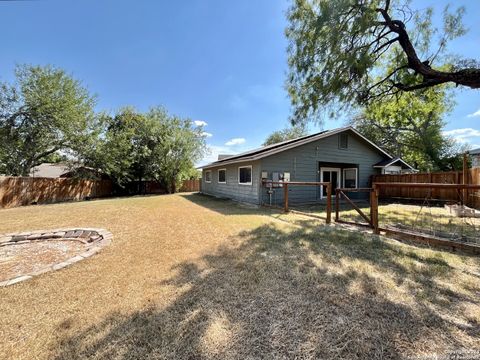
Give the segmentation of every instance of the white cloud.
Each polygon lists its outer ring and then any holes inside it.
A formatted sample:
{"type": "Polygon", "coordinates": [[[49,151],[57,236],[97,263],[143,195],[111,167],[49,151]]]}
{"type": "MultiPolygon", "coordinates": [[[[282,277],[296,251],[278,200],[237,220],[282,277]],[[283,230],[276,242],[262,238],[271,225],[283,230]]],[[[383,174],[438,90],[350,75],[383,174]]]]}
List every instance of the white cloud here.
{"type": "Polygon", "coordinates": [[[246,141],[246,139],[242,138],[233,138],[231,139],[225,143],[226,146],[230,146],[244,144],[246,141]]]}
{"type": "Polygon", "coordinates": [[[452,138],[459,143],[464,144],[468,144],[475,149],[476,145],[473,143],[477,143],[480,139],[480,130],[475,129],[471,128],[460,128],[458,129],[449,130],[443,132],[444,135],[452,138]]]}
{"type": "Polygon", "coordinates": [[[208,132],[202,132],[202,136],[207,137],[208,138],[213,136],[214,135],[208,132]]]}
{"type": "Polygon", "coordinates": [[[194,123],[195,125],[200,127],[201,126],[206,126],[208,125],[207,122],[206,122],[202,120],[195,120],[194,123]]]}
{"type": "Polygon", "coordinates": [[[467,115],[467,117],[476,117],[480,116],[480,109],[475,112],[467,115]]]}
{"type": "Polygon", "coordinates": [[[224,146],[220,146],[209,144],[207,145],[207,149],[208,153],[205,156],[197,165],[198,166],[204,165],[218,160],[218,155],[221,154],[233,154],[237,153],[232,151],[229,147],[224,146]]]}
{"type": "Polygon", "coordinates": [[[442,132],[447,136],[451,136],[455,138],[461,138],[463,139],[473,137],[480,137],[480,130],[478,130],[471,128],[458,128],[460,129],[455,129],[442,132]]]}

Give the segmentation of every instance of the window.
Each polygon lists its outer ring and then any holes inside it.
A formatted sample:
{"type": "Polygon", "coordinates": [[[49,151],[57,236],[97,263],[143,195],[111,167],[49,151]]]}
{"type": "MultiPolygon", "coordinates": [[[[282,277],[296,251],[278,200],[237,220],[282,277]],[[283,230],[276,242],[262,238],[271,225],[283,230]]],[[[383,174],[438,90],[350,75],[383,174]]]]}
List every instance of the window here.
{"type": "Polygon", "coordinates": [[[218,183],[226,183],[226,169],[219,169],[218,172],[218,183]]]}
{"type": "Polygon", "coordinates": [[[346,188],[357,188],[357,168],[347,168],[343,169],[343,187],[346,188]]]}
{"type": "Polygon", "coordinates": [[[348,147],[348,134],[346,133],[343,133],[339,134],[339,148],[342,149],[347,149],[348,147]]]}
{"type": "Polygon", "coordinates": [[[205,181],[206,183],[210,183],[211,181],[211,172],[212,171],[209,170],[205,171],[205,181]]]}
{"type": "Polygon", "coordinates": [[[252,167],[250,166],[245,166],[243,167],[239,167],[239,171],[238,175],[239,179],[239,184],[246,185],[251,185],[252,183],[252,167]]]}

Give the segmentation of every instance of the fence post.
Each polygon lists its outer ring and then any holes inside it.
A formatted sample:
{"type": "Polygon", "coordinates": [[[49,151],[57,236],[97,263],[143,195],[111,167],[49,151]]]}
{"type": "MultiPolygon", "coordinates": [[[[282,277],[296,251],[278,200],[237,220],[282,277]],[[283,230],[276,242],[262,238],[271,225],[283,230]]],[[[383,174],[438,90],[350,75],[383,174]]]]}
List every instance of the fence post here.
{"type": "Polygon", "coordinates": [[[326,212],[327,210],[326,219],[326,223],[329,224],[331,223],[331,205],[332,199],[331,201],[332,193],[332,186],[330,181],[326,186],[327,186],[327,205],[326,212]]]}
{"type": "Polygon", "coordinates": [[[379,193],[378,188],[376,184],[372,184],[372,190],[370,194],[370,201],[371,219],[373,230],[375,234],[380,234],[379,230],[378,207],[378,197],[379,193]]]}
{"type": "Polygon", "coordinates": [[[338,222],[339,220],[339,205],[340,193],[338,188],[334,191],[336,191],[335,206],[335,221],[338,222]]]}
{"type": "MultiPolygon", "coordinates": [[[[464,185],[468,184],[468,162],[467,153],[464,153],[463,156],[463,183],[464,185]]],[[[463,199],[462,204],[466,206],[468,202],[468,191],[467,189],[463,189],[462,191],[462,195],[463,199]]]]}
{"type": "Polygon", "coordinates": [[[287,212],[289,211],[288,204],[288,184],[286,182],[283,184],[284,188],[284,211],[287,212]]]}

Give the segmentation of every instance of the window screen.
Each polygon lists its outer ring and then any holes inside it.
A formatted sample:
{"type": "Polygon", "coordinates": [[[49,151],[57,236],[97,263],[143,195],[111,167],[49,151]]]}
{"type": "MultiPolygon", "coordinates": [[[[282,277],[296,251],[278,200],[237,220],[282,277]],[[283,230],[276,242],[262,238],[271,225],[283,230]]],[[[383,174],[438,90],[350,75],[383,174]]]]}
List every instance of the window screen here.
{"type": "Polygon", "coordinates": [[[205,181],[207,182],[211,182],[211,171],[206,171],[205,174],[205,181]]]}
{"type": "Polygon", "coordinates": [[[343,170],[344,174],[344,187],[347,188],[357,188],[357,170],[356,168],[352,168],[350,169],[345,169],[343,170]]]}
{"type": "Polygon", "coordinates": [[[251,184],[252,180],[252,171],[251,167],[243,167],[239,168],[239,183],[242,184],[251,184]]]}
{"type": "Polygon", "coordinates": [[[348,134],[344,133],[341,133],[339,136],[339,148],[342,149],[347,149],[348,147],[348,134]]]}
{"type": "Polygon", "coordinates": [[[218,182],[221,183],[225,183],[226,181],[226,170],[224,169],[220,169],[222,170],[218,170],[218,182]]]}

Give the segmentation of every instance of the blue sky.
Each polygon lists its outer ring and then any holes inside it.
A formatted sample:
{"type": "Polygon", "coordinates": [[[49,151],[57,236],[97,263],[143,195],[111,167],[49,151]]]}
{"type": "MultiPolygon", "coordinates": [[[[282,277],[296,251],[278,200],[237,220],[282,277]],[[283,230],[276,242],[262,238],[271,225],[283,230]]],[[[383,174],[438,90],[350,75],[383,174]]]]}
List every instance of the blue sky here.
{"type": "MultiPolygon", "coordinates": [[[[114,110],[125,105],[132,105],[146,111],[150,106],[163,105],[171,112],[206,124],[205,129],[211,136],[207,139],[212,152],[203,162],[215,159],[218,153],[233,153],[259,146],[268,134],[287,125],[290,112],[290,104],[283,86],[287,67],[286,61],[285,12],[289,5],[288,1],[272,0],[251,1],[197,0],[185,1],[61,0],[41,0],[37,1],[0,1],[0,18],[2,22],[0,64],[0,80],[12,81],[15,63],[52,64],[65,69],[83,82],[91,92],[98,95],[98,110],[114,110]]],[[[480,90],[459,90],[455,92],[457,105],[448,119],[447,131],[460,140],[480,147],[480,90]]],[[[451,44],[450,51],[480,60],[480,31],[475,23],[480,13],[480,1],[456,1],[468,8],[465,21],[470,33],[451,44]]],[[[426,1],[414,0],[414,6],[421,8],[435,3],[439,13],[446,1],[426,1]]],[[[342,120],[328,120],[322,127],[331,128],[343,125],[342,120]]],[[[317,130],[319,126],[312,126],[311,131],[317,130]]]]}

